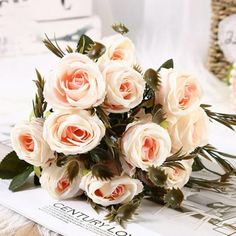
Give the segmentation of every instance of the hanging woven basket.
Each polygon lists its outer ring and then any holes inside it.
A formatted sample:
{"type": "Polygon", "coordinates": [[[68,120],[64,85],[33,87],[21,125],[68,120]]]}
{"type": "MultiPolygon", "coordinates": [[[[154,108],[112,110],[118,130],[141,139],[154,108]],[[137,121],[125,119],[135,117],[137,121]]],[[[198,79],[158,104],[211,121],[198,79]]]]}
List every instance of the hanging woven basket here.
{"type": "Polygon", "coordinates": [[[236,57],[236,53],[233,52],[230,47],[236,48],[236,36],[232,32],[236,31],[236,0],[211,0],[212,12],[211,31],[210,48],[209,46],[208,60],[208,67],[211,72],[216,75],[219,79],[224,80],[226,79],[229,69],[230,64],[235,61],[229,54],[234,54],[233,57],[236,57]],[[231,31],[229,27],[233,27],[231,31]],[[235,40],[235,46],[233,45],[235,40]]]}

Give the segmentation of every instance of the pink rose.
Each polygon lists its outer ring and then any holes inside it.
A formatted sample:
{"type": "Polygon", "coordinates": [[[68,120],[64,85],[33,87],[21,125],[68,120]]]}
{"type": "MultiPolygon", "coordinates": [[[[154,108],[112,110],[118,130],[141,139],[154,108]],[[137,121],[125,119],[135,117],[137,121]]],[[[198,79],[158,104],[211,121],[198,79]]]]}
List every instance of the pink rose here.
{"type": "Polygon", "coordinates": [[[85,55],[78,53],[71,53],[64,57],[63,57],[58,65],[51,73],[49,77],[46,81],[44,91],[44,95],[46,100],[52,108],[57,109],[86,109],[100,105],[103,101],[105,96],[105,82],[99,69],[96,63],[95,63],[85,55]]]}
{"type": "Polygon", "coordinates": [[[156,103],[160,103],[167,114],[177,116],[185,115],[190,113],[198,107],[199,107],[202,95],[202,90],[199,83],[195,77],[186,73],[181,73],[176,71],[172,69],[161,69],[160,73],[161,86],[160,91],[156,91],[156,103]]]}
{"type": "Polygon", "coordinates": [[[167,188],[171,189],[172,188],[183,188],[184,186],[188,181],[192,172],[192,168],[193,160],[184,160],[179,162],[183,165],[184,169],[181,168],[177,166],[167,167],[162,167],[162,168],[167,176],[166,187],[167,188]]]}
{"type": "Polygon", "coordinates": [[[198,109],[197,109],[191,113],[184,116],[177,117],[173,116],[174,117],[168,117],[167,122],[168,120],[168,131],[170,135],[172,143],[172,150],[173,152],[177,152],[181,147],[184,154],[185,153],[189,153],[193,151],[197,147],[206,145],[208,142],[208,135],[209,119],[203,109],[199,107],[198,109]]]}
{"type": "Polygon", "coordinates": [[[63,153],[66,155],[72,154],[85,153],[91,150],[98,145],[105,134],[105,127],[103,123],[96,114],[92,115],[91,116],[91,112],[85,110],[75,111],[54,112],[46,119],[44,127],[43,135],[52,150],[63,153]]]}
{"type": "Polygon", "coordinates": [[[67,166],[65,165],[61,167],[59,167],[54,163],[48,167],[44,168],[43,167],[41,178],[40,176],[40,181],[42,188],[46,190],[51,196],[57,199],[66,199],[70,198],[75,197],[82,194],[83,192],[80,188],[80,184],[82,176],[82,166],[80,166],[80,169],[76,177],[71,181],[69,180],[67,172],[67,166]]]}
{"type": "Polygon", "coordinates": [[[140,168],[143,170],[147,170],[151,165],[156,167],[161,165],[166,159],[170,155],[171,147],[171,141],[168,132],[163,128],[157,124],[152,122],[145,123],[139,122],[141,123],[134,122],[133,124],[131,123],[127,128],[121,140],[121,148],[123,157],[131,166],[140,168]]]}
{"type": "Polygon", "coordinates": [[[106,81],[107,87],[107,92],[105,100],[103,105],[105,109],[109,112],[114,113],[121,113],[126,112],[133,108],[139,104],[140,104],[143,98],[143,94],[145,87],[145,82],[140,74],[132,68],[121,64],[117,62],[114,62],[105,67],[103,71],[103,75],[106,81]]]}
{"type": "Polygon", "coordinates": [[[49,146],[43,138],[43,119],[38,118],[31,121],[32,122],[26,121],[18,124],[12,129],[11,134],[11,139],[13,148],[16,152],[19,158],[35,166],[47,166],[51,161],[55,159],[54,153],[53,152],[50,148],[49,146]]]}
{"type": "Polygon", "coordinates": [[[98,63],[102,69],[109,63],[114,61],[118,61],[123,63],[128,66],[131,66],[135,64],[136,60],[135,51],[135,47],[133,43],[128,37],[118,34],[107,37],[105,37],[102,41],[102,42],[106,47],[106,51],[98,61],[98,63]]]}
{"type": "Polygon", "coordinates": [[[92,176],[91,172],[82,178],[80,187],[86,192],[87,196],[93,200],[93,202],[94,202],[103,206],[107,206],[117,204],[122,204],[127,203],[133,199],[135,195],[139,194],[143,190],[143,186],[142,183],[138,179],[134,179],[129,177],[125,175],[123,176],[119,176],[115,177],[110,180],[103,181],[96,178],[92,176]]]}

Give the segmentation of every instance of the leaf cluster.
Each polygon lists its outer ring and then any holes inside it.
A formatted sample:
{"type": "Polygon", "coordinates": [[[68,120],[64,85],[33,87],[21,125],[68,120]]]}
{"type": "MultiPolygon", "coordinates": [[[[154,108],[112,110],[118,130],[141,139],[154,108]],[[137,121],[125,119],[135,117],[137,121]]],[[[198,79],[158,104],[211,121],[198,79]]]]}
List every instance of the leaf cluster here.
{"type": "Polygon", "coordinates": [[[236,174],[236,172],[234,166],[228,161],[224,158],[236,158],[236,156],[225,153],[217,150],[216,148],[209,144],[205,145],[206,146],[196,148],[196,150],[191,154],[196,156],[195,157],[193,165],[193,171],[199,171],[204,170],[209,172],[219,177],[217,177],[211,180],[207,180],[200,178],[191,177],[187,185],[188,186],[194,188],[192,187],[199,188],[210,189],[221,192],[222,191],[230,185],[228,182],[231,176],[236,174]],[[212,162],[213,160],[224,170],[223,174],[211,168],[203,162],[203,159],[207,159],[205,160],[212,162]]]}
{"type": "Polygon", "coordinates": [[[98,42],[93,41],[91,38],[84,34],[80,37],[80,38],[78,42],[76,51],[80,53],[85,54],[91,59],[93,60],[97,60],[100,57],[105,53],[106,49],[104,45],[98,42]]]}
{"type": "Polygon", "coordinates": [[[70,182],[74,182],[73,181],[78,175],[80,171],[80,164],[78,160],[74,159],[71,160],[66,163],[66,166],[67,176],[70,182]]]}
{"type": "MultiPolygon", "coordinates": [[[[59,46],[56,40],[57,39],[54,39],[55,43],[55,44],[51,41],[47,35],[45,33],[45,37],[46,37],[43,41],[44,44],[52,53],[61,58],[65,56],[65,52],[63,52],[63,51],[59,46]]],[[[67,48],[67,52],[69,50],[70,52],[70,48],[71,47],[67,48]]]]}
{"type": "Polygon", "coordinates": [[[129,31],[129,30],[124,24],[120,23],[115,23],[113,24],[112,25],[112,29],[116,32],[122,34],[122,35],[128,33],[129,31]]]}
{"type": "Polygon", "coordinates": [[[122,226],[123,228],[125,227],[124,223],[132,219],[135,214],[141,203],[142,197],[143,199],[143,194],[139,194],[132,200],[130,202],[117,207],[116,205],[111,207],[110,212],[104,218],[110,222],[116,222],[122,226]]]}
{"type": "Polygon", "coordinates": [[[34,81],[36,85],[37,89],[37,92],[35,96],[35,100],[33,102],[32,100],[33,106],[33,108],[34,116],[38,118],[42,118],[44,117],[44,113],[46,110],[47,106],[47,102],[45,100],[43,93],[44,89],[45,81],[42,77],[38,70],[36,69],[37,80],[34,81]]]}
{"type": "Polygon", "coordinates": [[[21,186],[23,186],[29,176],[33,171],[34,170],[33,166],[24,161],[19,159],[15,151],[12,151],[4,158],[0,164],[0,178],[3,179],[12,179],[11,183],[10,184],[9,189],[13,191],[17,191],[21,186]]]}
{"type": "Polygon", "coordinates": [[[203,104],[201,104],[201,106],[204,110],[210,119],[216,121],[229,128],[233,130],[234,130],[234,126],[236,125],[236,114],[228,114],[215,112],[210,110],[211,105],[203,104]]]}
{"type": "Polygon", "coordinates": [[[182,192],[179,188],[175,188],[171,189],[168,189],[166,194],[164,196],[164,201],[167,205],[168,206],[172,207],[173,208],[179,208],[184,198],[184,196],[182,192]]]}

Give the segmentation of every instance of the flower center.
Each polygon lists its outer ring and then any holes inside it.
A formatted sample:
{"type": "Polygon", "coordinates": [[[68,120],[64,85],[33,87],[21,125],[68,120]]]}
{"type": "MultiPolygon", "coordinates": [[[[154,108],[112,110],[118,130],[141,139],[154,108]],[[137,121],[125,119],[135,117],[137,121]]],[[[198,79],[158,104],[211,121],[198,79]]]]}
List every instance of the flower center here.
{"type": "Polygon", "coordinates": [[[65,191],[70,185],[70,183],[68,179],[64,177],[60,179],[57,184],[57,188],[56,188],[59,193],[61,193],[65,191]]]}
{"type": "Polygon", "coordinates": [[[169,176],[170,180],[175,180],[176,178],[177,177],[181,175],[183,171],[183,170],[177,167],[176,166],[173,170],[172,168],[172,175],[169,176]]]}
{"type": "Polygon", "coordinates": [[[156,153],[157,153],[159,149],[159,145],[157,141],[154,139],[150,137],[146,137],[144,140],[142,148],[142,160],[146,162],[151,162],[155,160],[156,153]]]}
{"type": "Polygon", "coordinates": [[[114,51],[111,57],[111,60],[122,60],[124,57],[124,55],[122,51],[118,49],[114,51]]]}
{"type": "Polygon", "coordinates": [[[133,87],[131,82],[127,81],[123,82],[120,86],[120,91],[123,97],[123,98],[127,100],[131,98],[133,93],[133,87]]]}
{"type": "Polygon", "coordinates": [[[118,185],[116,188],[111,194],[108,198],[110,200],[114,200],[123,195],[125,191],[125,186],[123,185],[118,185]]]}
{"type": "Polygon", "coordinates": [[[31,152],[35,151],[34,150],[34,142],[31,135],[29,134],[24,134],[19,137],[21,145],[28,151],[31,152]]]}
{"type": "Polygon", "coordinates": [[[66,143],[74,146],[73,141],[76,142],[83,143],[87,141],[87,139],[89,139],[91,135],[88,131],[84,130],[81,129],[75,126],[69,126],[65,128],[62,134],[61,140],[66,143]]]}
{"type": "Polygon", "coordinates": [[[193,84],[189,84],[191,85],[185,85],[184,92],[184,96],[179,100],[179,104],[182,108],[183,107],[187,106],[190,101],[193,94],[196,90],[196,86],[193,84]]]}
{"type": "Polygon", "coordinates": [[[118,185],[112,193],[108,196],[104,196],[104,194],[101,189],[97,189],[95,192],[95,195],[99,197],[102,197],[111,201],[116,199],[124,194],[125,190],[125,185],[118,185]]]}
{"type": "Polygon", "coordinates": [[[76,72],[72,75],[67,76],[65,79],[65,87],[72,90],[76,90],[88,84],[88,78],[87,80],[88,76],[87,73],[83,71],[78,71],[76,72]]]}

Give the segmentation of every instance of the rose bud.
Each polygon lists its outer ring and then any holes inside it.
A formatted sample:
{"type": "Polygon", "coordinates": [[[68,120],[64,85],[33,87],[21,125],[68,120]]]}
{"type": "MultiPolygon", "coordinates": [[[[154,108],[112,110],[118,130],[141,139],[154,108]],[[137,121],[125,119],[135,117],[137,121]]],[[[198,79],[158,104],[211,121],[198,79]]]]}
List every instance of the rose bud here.
{"type": "Polygon", "coordinates": [[[99,58],[98,63],[99,65],[103,70],[104,66],[105,66],[111,62],[116,61],[118,61],[128,66],[132,66],[136,61],[135,51],[135,47],[131,40],[127,37],[119,34],[118,34],[107,37],[106,37],[102,40],[102,44],[106,46],[106,50],[102,57],[99,58]]]}
{"type": "Polygon", "coordinates": [[[166,188],[179,188],[181,189],[188,181],[190,177],[192,170],[192,165],[193,161],[191,160],[184,160],[179,162],[182,164],[184,168],[181,168],[177,166],[167,167],[162,167],[162,168],[165,172],[166,176],[167,174],[166,188]]]}

